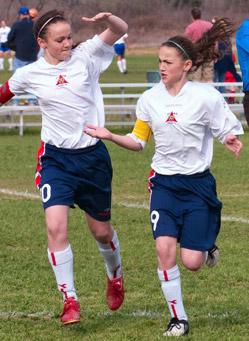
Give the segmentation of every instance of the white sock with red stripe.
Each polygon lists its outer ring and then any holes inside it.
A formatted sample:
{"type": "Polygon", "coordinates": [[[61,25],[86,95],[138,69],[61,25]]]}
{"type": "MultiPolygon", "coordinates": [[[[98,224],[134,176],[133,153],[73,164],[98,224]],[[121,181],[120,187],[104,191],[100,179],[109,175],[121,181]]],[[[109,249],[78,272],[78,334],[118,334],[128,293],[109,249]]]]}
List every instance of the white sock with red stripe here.
{"type": "Polygon", "coordinates": [[[74,297],[77,300],[76,292],[74,287],[73,264],[73,255],[72,250],[70,244],[65,250],[61,251],[51,252],[48,249],[48,257],[53,269],[56,279],[58,288],[60,292],[62,292],[64,300],[70,297],[74,297]]]}
{"type": "Polygon", "coordinates": [[[118,60],[117,62],[118,68],[121,73],[124,73],[123,65],[121,60],[118,60]]]}
{"type": "Polygon", "coordinates": [[[168,304],[168,305],[172,319],[174,317],[180,320],[182,319],[187,320],[188,320],[188,318],[184,309],[182,298],[181,287],[180,276],[180,272],[178,267],[177,265],[172,268],[168,270],[164,270],[157,269],[159,279],[160,279],[161,283],[161,287],[165,298],[168,304]]]}
{"type": "Polygon", "coordinates": [[[101,243],[97,241],[97,245],[100,252],[104,260],[105,265],[107,274],[109,278],[109,279],[118,278],[122,276],[121,262],[120,251],[120,247],[118,238],[116,233],[114,230],[114,234],[112,239],[110,243],[106,244],[101,243]]]}

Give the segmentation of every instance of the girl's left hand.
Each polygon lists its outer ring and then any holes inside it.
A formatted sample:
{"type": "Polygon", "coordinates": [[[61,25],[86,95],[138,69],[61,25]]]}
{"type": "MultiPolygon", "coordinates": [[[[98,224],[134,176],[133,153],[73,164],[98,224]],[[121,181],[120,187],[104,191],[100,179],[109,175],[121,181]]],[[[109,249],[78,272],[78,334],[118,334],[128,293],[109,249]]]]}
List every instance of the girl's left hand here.
{"type": "Polygon", "coordinates": [[[97,22],[106,20],[108,17],[112,15],[112,13],[108,12],[101,12],[99,13],[93,17],[89,18],[90,17],[82,17],[81,19],[86,22],[97,22]]]}
{"type": "Polygon", "coordinates": [[[225,147],[233,153],[234,153],[237,158],[239,157],[243,146],[242,142],[240,141],[238,137],[232,134],[226,135],[224,143],[225,147]]]}

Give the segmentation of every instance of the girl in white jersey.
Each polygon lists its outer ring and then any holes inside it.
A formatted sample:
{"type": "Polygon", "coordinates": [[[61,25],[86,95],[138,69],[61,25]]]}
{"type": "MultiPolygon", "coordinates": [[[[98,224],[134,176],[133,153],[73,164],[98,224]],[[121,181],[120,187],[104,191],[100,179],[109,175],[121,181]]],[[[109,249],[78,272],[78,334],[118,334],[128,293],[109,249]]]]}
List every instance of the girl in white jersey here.
{"type": "Polygon", "coordinates": [[[89,125],[85,130],[90,136],[109,140],[125,148],[136,151],[142,150],[152,133],[155,141],[155,153],[151,164],[152,170],[149,180],[150,196],[150,217],[153,235],[156,243],[158,266],[157,271],[161,286],[171,314],[171,319],[165,332],[164,336],[179,336],[187,334],[189,330],[188,318],[184,308],[182,299],[179,268],[176,263],[177,242],[180,242],[180,256],[183,264],[188,270],[196,271],[205,263],[210,266],[216,265],[219,255],[219,249],[214,245],[220,228],[221,204],[217,197],[215,180],[209,170],[213,154],[213,139],[217,138],[224,146],[238,157],[241,151],[242,145],[237,135],[243,134],[242,126],[230,109],[219,92],[211,86],[197,82],[188,82],[188,74],[205,63],[218,57],[214,49],[216,40],[228,38],[231,33],[231,27],[229,21],[218,21],[199,41],[194,44],[185,37],[176,36],[163,43],[159,50],[159,67],[162,80],[151,89],[144,92],[138,101],[136,110],[137,120],[132,133],[125,136],[116,135],[104,128],[89,125]]]}
{"type": "Polygon", "coordinates": [[[103,257],[107,274],[107,305],[112,310],[117,310],[121,305],[124,298],[124,291],[119,242],[117,235],[110,222],[112,169],[109,154],[102,142],[83,133],[84,126],[88,123],[104,126],[104,113],[103,100],[98,81],[101,72],[105,70],[111,62],[114,54],[113,43],[127,31],[127,24],[121,19],[109,13],[100,13],[90,19],[83,16],[82,20],[87,23],[105,23],[108,27],[101,33],[72,49],[73,45],[71,27],[60,11],[52,10],[37,19],[35,26],[35,36],[40,47],[44,52],[44,56],[34,63],[19,69],[15,73],[0,89],[0,102],[4,103],[15,94],[27,92],[37,96],[42,113],[41,147],[38,151],[38,162],[36,176],[36,185],[40,190],[44,208],[48,239],[48,257],[54,272],[59,290],[63,293],[64,309],[61,315],[61,320],[64,325],[80,321],[80,307],[74,286],[73,271],[73,255],[67,235],[69,208],[76,204],[84,211],[89,228],[95,239],[100,252],[103,257]]]}

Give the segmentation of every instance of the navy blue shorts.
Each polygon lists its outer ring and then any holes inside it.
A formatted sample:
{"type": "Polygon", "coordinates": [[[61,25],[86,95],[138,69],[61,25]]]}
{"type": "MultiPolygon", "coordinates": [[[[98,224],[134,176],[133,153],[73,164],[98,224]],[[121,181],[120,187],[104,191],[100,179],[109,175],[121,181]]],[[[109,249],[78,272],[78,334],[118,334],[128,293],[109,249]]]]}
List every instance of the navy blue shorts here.
{"type": "Polygon", "coordinates": [[[36,184],[40,191],[44,209],[56,205],[65,205],[73,208],[75,203],[97,221],[106,221],[110,220],[111,214],[111,193],[112,167],[110,157],[105,144],[100,140],[96,145],[80,149],[65,149],[56,147],[42,142],[37,154],[38,160],[36,175],[36,184]]]}
{"type": "Polygon", "coordinates": [[[150,211],[151,225],[154,239],[161,236],[171,236],[177,238],[181,247],[193,250],[206,251],[213,247],[220,229],[222,203],[218,200],[216,192],[216,182],[209,170],[192,175],[177,175],[169,176],[153,173],[149,179],[149,183],[151,195],[150,206],[150,211]]]}
{"type": "Polygon", "coordinates": [[[114,44],[114,49],[115,53],[119,56],[124,56],[125,50],[125,44],[123,43],[119,44],[114,44]]]}

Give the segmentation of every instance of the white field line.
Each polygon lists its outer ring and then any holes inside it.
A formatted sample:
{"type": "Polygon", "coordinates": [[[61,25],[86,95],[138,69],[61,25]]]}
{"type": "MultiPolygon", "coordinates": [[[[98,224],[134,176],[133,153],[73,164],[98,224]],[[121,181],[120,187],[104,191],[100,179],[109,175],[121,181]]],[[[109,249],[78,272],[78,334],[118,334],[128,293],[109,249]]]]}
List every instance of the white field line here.
{"type": "Polygon", "coordinates": [[[234,198],[243,197],[249,197],[249,193],[240,193],[242,194],[236,193],[226,193],[224,194],[220,194],[218,195],[222,198],[223,197],[229,197],[233,198],[234,196],[234,198]]]}
{"type": "MultiPolygon", "coordinates": [[[[31,199],[33,200],[40,199],[40,195],[27,192],[20,192],[12,190],[1,188],[0,189],[0,193],[6,194],[11,196],[25,198],[31,199]]],[[[118,205],[121,206],[128,208],[133,208],[140,209],[138,208],[145,209],[149,209],[149,207],[147,203],[143,203],[133,202],[135,203],[127,202],[119,202],[118,205]]],[[[249,219],[246,219],[242,217],[238,217],[222,215],[222,221],[237,222],[243,223],[245,224],[249,224],[249,219]]]]}
{"type": "Polygon", "coordinates": [[[39,199],[40,197],[41,196],[37,194],[33,194],[26,191],[27,192],[19,192],[7,189],[1,188],[0,189],[0,193],[5,194],[12,196],[15,196],[24,198],[35,199],[39,199]]]}
{"type": "MultiPolygon", "coordinates": [[[[1,312],[0,310],[0,319],[22,319],[20,318],[29,319],[50,320],[60,318],[55,313],[47,312],[39,312],[33,313],[17,311],[13,311],[1,312]]],[[[116,314],[126,317],[131,318],[140,318],[157,319],[163,317],[162,313],[155,311],[138,310],[131,312],[117,312],[116,314]]],[[[209,313],[206,315],[197,315],[193,317],[197,319],[199,318],[214,319],[227,319],[233,317],[240,318],[240,314],[239,311],[231,311],[227,312],[223,312],[209,313]]],[[[110,312],[104,312],[95,314],[99,317],[106,317],[111,316],[114,314],[110,312]]],[[[88,311],[84,311],[85,316],[92,314],[92,310],[88,315],[88,311]]]]}

